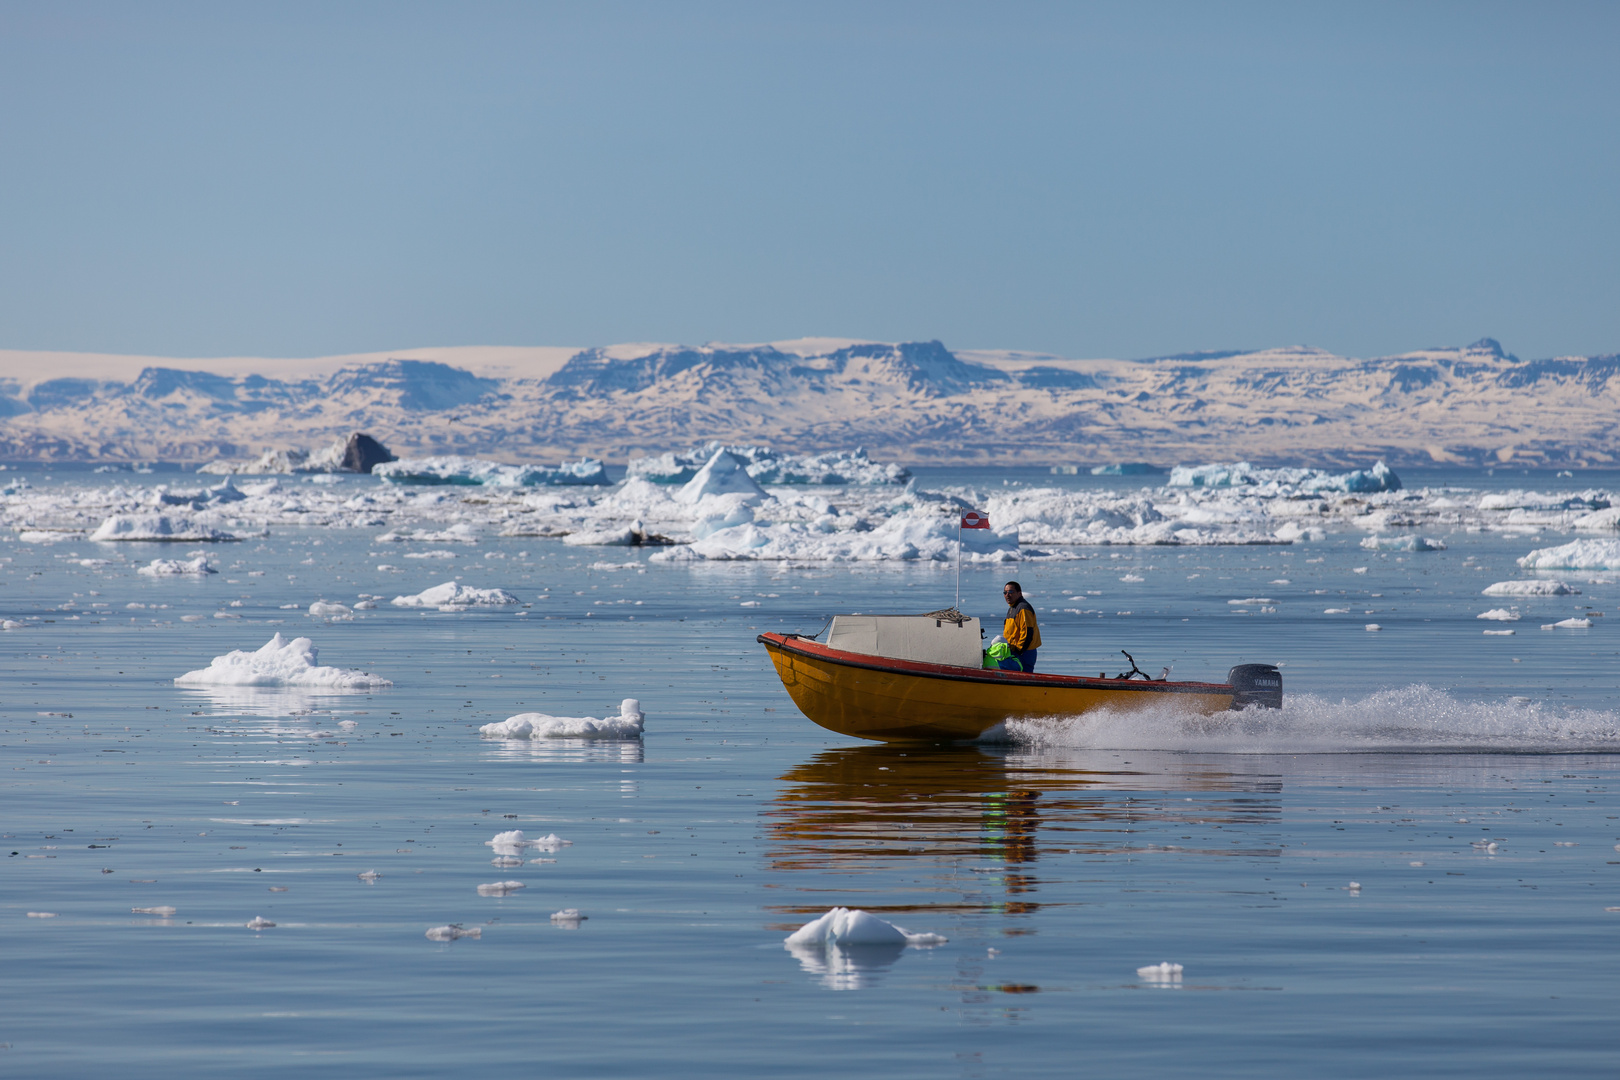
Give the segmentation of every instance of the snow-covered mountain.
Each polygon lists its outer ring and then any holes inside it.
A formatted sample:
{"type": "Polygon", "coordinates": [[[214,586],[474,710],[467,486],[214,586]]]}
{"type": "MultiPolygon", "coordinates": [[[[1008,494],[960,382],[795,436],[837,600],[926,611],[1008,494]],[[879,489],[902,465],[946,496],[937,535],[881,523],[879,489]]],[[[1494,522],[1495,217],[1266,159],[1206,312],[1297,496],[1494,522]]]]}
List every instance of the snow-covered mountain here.
{"type": "Polygon", "coordinates": [[[1081,360],[1014,352],[953,352],[937,341],[899,344],[808,338],[762,345],[636,345],[578,350],[448,349],[320,361],[152,361],[120,379],[115,358],[0,352],[0,459],[208,461],[325,444],[353,430],[367,430],[400,454],[471,454],[510,460],[558,459],[586,454],[616,460],[713,438],[807,451],[864,446],[877,458],[913,462],[1089,463],[1146,459],[1166,464],[1223,459],[1353,466],[1372,460],[1608,464],[1620,459],[1620,355],[1520,361],[1491,340],[1372,359],[1345,358],[1307,347],[1196,353],[1140,360],[1081,360]]]}

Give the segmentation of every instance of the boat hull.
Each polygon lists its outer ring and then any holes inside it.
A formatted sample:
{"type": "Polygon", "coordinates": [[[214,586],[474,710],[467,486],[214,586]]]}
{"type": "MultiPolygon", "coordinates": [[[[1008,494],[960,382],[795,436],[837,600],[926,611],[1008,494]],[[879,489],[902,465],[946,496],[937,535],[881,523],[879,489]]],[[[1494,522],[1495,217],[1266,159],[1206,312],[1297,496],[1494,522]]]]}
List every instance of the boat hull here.
{"type": "Polygon", "coordinates": [[[879,741],[950,741],[975,739],[1006,720],[1069,717],[1104,708],[1116,711],[1167,709],[1192,715],[1208,715],[1231,708],[1236,693],[1231,685],[1222,684],[1103,679],[952,667],[845,652],[794,636],[770,633],[759,635],[791,699],[806,716],[820,726],[839,733],[879,741]]]}

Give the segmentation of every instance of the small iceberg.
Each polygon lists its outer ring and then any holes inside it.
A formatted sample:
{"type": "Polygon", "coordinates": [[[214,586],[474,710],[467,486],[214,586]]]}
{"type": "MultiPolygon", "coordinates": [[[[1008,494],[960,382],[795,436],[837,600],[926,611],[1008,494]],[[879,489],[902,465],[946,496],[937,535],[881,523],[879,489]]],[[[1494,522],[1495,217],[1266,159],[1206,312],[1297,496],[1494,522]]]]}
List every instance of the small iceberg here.
{"type": "Polygon", "coordinates": [[[180,576],[190,575],[204,576],[218,572],[208,563],[207,557],[200,556],[189,560],[155,559],[145,566],[138,568],[137,574],[155,577],[180,576]]]}
{"type": "Polygon", "coordinates": [[[267,644],[255,651],[237,650],[214,658],[209,667],[189,672],[174,679],[174,684],[183,686],[290,687],[348,690],[391,687],[392,681],[358,670],[319,666],[317,662],[318,651],[309,638],[299,637],[288,641],[277,631],[267,644]]]}
{"type": "Polygon", "coordinates": [[[527,887],[524,882],[513,880],[477,885],[476,890],[480,896],[503,897],[527,887]]]}
{"type": "Polygon", "coordinates": [[[428,929],[424,935],[430,940],[437,941],[451,941],[463,938],[470,938],[477,939],[481,938],[481,927],[465,929],[460,924],[449,924],[428,929]]]}
{"type": "MultiPolygon", "coordinates": [[[[1158,964],[1141,967],[1135,970],[1138,977],[1150,982],[1161,983],[1180,982],[1184,969],[1183,965],[1166,961],[1158,964]]],[[[1359,885],[1355,887],[1359,890],[1359,885]]]]}
{"type": "Polygon", "coordinates": [[[550,921],[554,924],[567,927],[578,928],[579,923],[588,919],[579,909],[569,908],[553,912],[550,916],[550,921]]]}
{"type": "Polygon", "coordinates": [[[806,924],[784,940],[787,945],[885,946],[890,945],[932,947],[944,944],[949,939],[934,933],[914,933],[862,910],[835,907],[820,917],[806,924]]]}
{"type": "Polygon", "coordinates": [[[566,846],[572,846],[572,841],[567,841],[553,834],[533,839],[527,838],[522,830],[511,830],[498,834],[484,844],[491,847],[497,855],[510,856],[519,855],[524,849],[529,848],[554,852],[566,846]]]}
{"type": "Polygon", "coordinates": [[[346,605],[339,603],[317,600],[310,605],[307,612],[310,616],[342,620],[352,619],[352,609],[346,605]]]}
{"type": "Polygon", "coordinates": [[[1518,621],[1521,617],[1518,613],[1505,609],[1497,608],[1483,612],[1476,616],[1477,619],[1497,621],[1518,621]]]}
{"type": "Polygon", "coordinates": [[[88,538],[93,541],[158,541],[163,542],[234,541],[241,539],[239,535],[210,527],[183,517],[154,513],[136,513],[110,515],[88,538]]]}
{"type": "Polygon", "coordinates": [[[1620,569],[1620,540],[1598,539],[1581,539],[1561,546],[1534,550],[1516,561],[1521,567],[1531,570],[1565,569],[1576,570],[1597,570],[1620,569]]]}
{"type": "Polygon", "coordinates": [[[1488,586],[1482,591],[1482,595],[1491,596],[1555,596],[1578,595],[1578,590],[1561,581],[1545,579],[1543,580],[1521,580],[1498,582],[1488,586]]]}
{"type": "Polygon", "coordinates": [[[512,605],[522,602],[514,595],[500,588],[482,589],[464,586],[457,582],[450,581],[423,591],[418,594],[394,597],[390,602],[393,606],[417,608],[460,609],[470,607],[486,607],[512,605]]]}
{"type": "Polygon", "coordinates": [[[1542,625],[1542,629],[1546,630],[1562,628],[1567,629],[1591,629],[1594,625],[1593,619],[1585,618],[1576,618],[1572,617],[1549,624],[1542,625]]]}
{"type": "Polygon", "coordinates": [[[257,916],[245,924],[247,928],[257,930],[276,927],[276,923],[261,916],[257,916]]]}
{"type": "Polygon", "coordinates": [[[1406,552],[1438,551],[1447,549],[1447,545],[1441,540],[1410,535],[1393,537],[1369,536],[1360,541],[1360,548],[1371,550],[1406,552]]]}
{"type": "Polygon", "coordinates": [[[641,738],[644,730],[645,714],[639,709],[639,699],[627,698],[622,701],[620,716],[600,719],[590,718],[560,717],[542,713],[519,714],[503,721],[483,725],[479,730],[485,736],[506,739],[534,739],[553,738],[634,740],[641,738]]]}

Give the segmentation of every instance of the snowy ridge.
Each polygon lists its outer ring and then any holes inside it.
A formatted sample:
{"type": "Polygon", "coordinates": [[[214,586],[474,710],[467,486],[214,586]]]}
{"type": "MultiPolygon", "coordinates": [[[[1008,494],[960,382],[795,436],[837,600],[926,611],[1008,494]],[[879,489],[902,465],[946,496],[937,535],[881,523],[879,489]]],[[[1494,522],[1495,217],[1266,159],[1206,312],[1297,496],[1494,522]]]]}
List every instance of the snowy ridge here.
{"type": "Polygon", "coordinates": [[[764,443],[790,448],[796,463],[762,483],[791,482],[800,462],[850,482],[872,482],[840,472],[847,463],[811,461],[816,453],[864,446],[879,458],[937,462],[1101,462],[1153,458],[1166,465],[1243,457],[1254,461],[1364,468],[1369,461],[1612,463],[1620,458],[1620,355],[1521,361],[1487,338],[1468,347],[1424,350],[1390,357],[1355,360],[1308,348],[1199,353],[1143,360],[1078,360],[1004,352],[954,353],[938,342],[881,343],[820,340],[739,346],[620,345],[576,351],[559,364],[552,349],[495,364],[479,350],[418,350],[444,359],[381,358],[265,363],[260,375],[245,361],[218,361],[219,373],[197,369],[204,361],[164,361],[115,379],[113,359],[0,353],[0,422],[0,458],[248,462],[263,455],[261,468],[281,472],[278,451],[305,454],[304,465],[324,463],[332,438],[362,427],[410,457],[496,455],[508,462],[590,457],[615,461],[660,454],[700,433],[737,450],[764,443]]]}

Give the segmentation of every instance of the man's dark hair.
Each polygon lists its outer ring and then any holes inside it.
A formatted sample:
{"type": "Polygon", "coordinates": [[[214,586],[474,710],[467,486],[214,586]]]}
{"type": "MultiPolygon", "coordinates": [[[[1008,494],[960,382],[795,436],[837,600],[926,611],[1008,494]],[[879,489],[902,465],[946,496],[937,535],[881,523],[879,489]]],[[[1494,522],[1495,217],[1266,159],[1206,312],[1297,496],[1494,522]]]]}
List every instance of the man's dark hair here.
{"type": "Polygon", "coordinates": [[[1022,592],[1021,585],[1016,581],[1009,581],[1005,583],[1004,588],[1009,586],[1016,589],[1021,593],[1022,592]]]}

